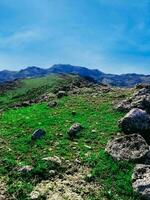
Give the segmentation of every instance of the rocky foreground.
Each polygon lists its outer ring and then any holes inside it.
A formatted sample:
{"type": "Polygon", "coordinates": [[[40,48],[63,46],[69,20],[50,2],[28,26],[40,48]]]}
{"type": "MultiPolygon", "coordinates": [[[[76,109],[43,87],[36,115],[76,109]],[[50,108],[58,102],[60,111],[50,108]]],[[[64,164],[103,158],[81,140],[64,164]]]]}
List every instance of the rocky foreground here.
{"type": "Polygon", "coordinates": [[[132,185],[134,190],[142,195],[143,198],[150,199],[150,146],[149,148],[150,140],[150,85],[139,85],[136,87],[140,90],[134,94],[128,99],[123,101],[116,106],[116,109],[123,111],[129,111],[119,122],[119,126],[122,131],[125,135],[115,138],[109,142],[106,148],[106,152],[111,155],[114,159],[121,160],[133,161],[137,163],[135,167],[134,172],[132,176],[132,185]]]}
{"type": "MultiPolygon", "coordinates": [[[[130,97],[126,97],[125,92],[120,94],[121,89],[117,88],[113,88],[103,84],[99,85],[91,83],[86,80],[76,79],[70,84],[57,88],[52,92],[47,92],[32,99],[13,104],[10,108],[14,111],[11,117],[11,111],[4,115],[2,127],[3,137],[9,135],[14,139],[10,142],[4,138],[0,138],[1,150],[12,156],[14,149],[18,151],[15,160],[9,161],[4,157],[0,165],[5,165],[8,175],[0,179],[0,199],[4,200],[19,199],[28,199],[65,200],[118,199],[126,199],[117,195],[114,197],[111,191],[104,191],[103,183],[108,171],[106,173],[107,167],[107,159],[112,158],[112,165],[118,161],[124,161],[130,163],[136,163],[132,177],[132,189],[143,198],[150,199],[150,108],[150,85],[139,85],[135,88],[130,90],[130,94],[134,91],[130,97]],[[33,181],[32,190],[29,188],[28,192],[25,191],[27,186],[21,185],[24,180],[33,181]],[[92,166],[94,166],[98,163],[97,173],[100,177],[99,182],[92,170],[92,166]],[[101,148],[105,149],[105,155],[100,155],[101,157],[94,158],[99,152],[101,148]],[[114,114],[111,106],[112,102],[111,98],[113,99],[113,103],[118,113],[114,114]],[[101,191],[106,192],[105,198],[98,194],[101,191]],[[8,194],[7,184],[13,185],[8,194]],[[13,181],[17,180],[16,186],[10,181],[13,175],[13,181]],[[33,132],[31,121],[35,123],[33,132]],[[63,158],[67,155],[72,157],[71,159],[63,158]],[[110,136],[113,138],[106,144],[110,136]],[[117,134],[114,130],[119,130],[121,131],[117,134]],[[99,113],[98,106],[102,106],[99,113]],[[25,149],[21,149],[25,142],[25,149]],[[20,190],[11,192],[15,188],[20,190]],[[26,196],[20,197],[23,192],[26,196]],[[118,103],[118,98],[123,100],[118,103]],[[99,117],[102,112],[104,116],[99,117]],[[70,103],[67,102],[70,96],[70,103]],[[14,146],[9,145],[14,142],[14,146]],[[113,121],[114,116],[117,120],[113,121]],[[28,163],[23,161],[27,159],[28,163]],[[110,103],[106,104],[109,99],[110,103]],[[102,103],[99,99],[103,99],[102,103]],[[108,128],[112,125],[111,129],[108,128]],[[13,119],[15,115],[16,119],[13,119]],[[83,160],[86,160],[85,164],[83,160]],[[54,127],[54,129],[49,128],[54,127]]],[[[114,172],[112,169],[112,177],[114,172]]],[[[1,114],[3,117],[3,110],[1,114]]]]}

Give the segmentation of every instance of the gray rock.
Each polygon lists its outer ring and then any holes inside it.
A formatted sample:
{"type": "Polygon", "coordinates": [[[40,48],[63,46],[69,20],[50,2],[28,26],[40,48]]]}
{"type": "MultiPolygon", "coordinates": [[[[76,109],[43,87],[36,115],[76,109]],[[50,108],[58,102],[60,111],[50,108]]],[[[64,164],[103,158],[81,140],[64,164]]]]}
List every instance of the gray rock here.
{"type": "Polygon", "coordinates": [[[132,186],[135,192],[136,192],[142,195],[143,198],[150,200],[150,165],[148,165],[138,164],[134,169],[134,171],[132,177],[132,186]]]}
{"type": "Polygon", "coordinates": [[[44,161],[49,162],[55,164],[53,165],[61,166],[62,162],[62,161],[59,157],[55,156],[51,157],[47,157],[42,159],[44,161]]]}
{"type": "Polygon", "coordinates": [[[48,107],[52,108],[56,106],[57,106],[57,102],[56,101],[52,101],[48,103],[48,107]]]}
{"type": "Polygon", "coordinates": [[[149,147],[143,137],[137,134],[131,134],[133,135],[128,135],[119,137],[111,140],[112,141],[109,141],[105,150],[105,151],[109,154],[114,158],[118,160],[126,160],[135,161],[144,158],[149,151],[149,147]]]}
{"type": "Polygon", "coordinates": [[[67,96],[67,95],[66,91],[59,91],[57,94],[57,98],[62,98],[63,96],[67,96]]]}
{"type": "Polygon", "coordinates": [[[70,127],[70,128],[68,132],[69,137],[72,138],[76,137],[79,132],[83,129],[82,125],[80,123],[76,123],[74,124],[70,127]]]}
{"type": "Polygon", "coordinates": [[[119,122],[119,126],[124,133],[128,134],[137,133],[141,134],[144,138],[149,138],[150,130],[150,116],[144,111],[140,109],[136,108],[134,108],[122,118],[119,122]]]}
{"type": "Polygon", "coordinates": [[[54,170],[50,170],[49,173],[50,176],[53,177],[56,175],[56,171],[54,170]]]}
{"type": "Polygon", "coordinates": [[[131,102],[130,104],[129,100],[125,100],[123,101],[116,106],[115,108],[119,111],[123,112],[127,112],[131,110],[132,109],[131,102]]]}
{"type": "Polygon", "coordinates": [[[30,101],[24,101],[23,103],[22,101],[21,107],[26,107],[31,105],[30,101]]]}
{"type": "Polygon", "coordinates": [[[46,133],[43,129],[39,129],[37,130],[33,133],[31,138],[32,140],[41,139],[46,133]]]}
{"type": "Polygon", "coordinates": [[[150,85],[144,85],[146,86],[142,85],[144,86],[140,86],[141,88],[138,92],[134,93],[131,97],[125,100],[124,100],[117,105],[116,108],[116,109],[120,111],[127,112],[134,108],[139,108],[144,110],[148,112],[149,114],[150,112],[150,85]]]}
{"type": "Polygon", "coordinates": [[[33,169],[33,167],[28,165],[20,167],[19,167],[17,171],[21,173],[28,173],[32,171],[33,169]]]}

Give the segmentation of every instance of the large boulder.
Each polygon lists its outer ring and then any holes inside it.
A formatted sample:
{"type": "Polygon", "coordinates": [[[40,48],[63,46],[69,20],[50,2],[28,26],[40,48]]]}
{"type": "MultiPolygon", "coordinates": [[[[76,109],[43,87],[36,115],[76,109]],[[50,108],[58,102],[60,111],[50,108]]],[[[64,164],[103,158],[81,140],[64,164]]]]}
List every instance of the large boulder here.
{"type": "Polygon", "coordinates": [[[146,199],[150,200],[150,165],[148,165],[138,164],[134,169],[134,171],[132,177],[132,186],[135,192],[136,192],[142,195],[143,198],[146,199]]]}
{"type": "Polygon", "coordinates": [[[136,108],[134,108],[122,118],[119,122],[119,126],[123,132],[127,134],[138,133],[142,135],[143,135],[143,137],[149,138],[150,136],[150,116],[144,111],[140,109],[136,108]]]}
{"type": "Polygon", "coordinates": [[[131,134],[133,135],[128,135],[119,137],[111,140],[112,141],[109,141],[105,150],[108,154],[109,154],[114,158],[118,160],[128,160],[135,161],[144,158],[149,151],[149,147],[143,137],[137,134],[131,134]]]}

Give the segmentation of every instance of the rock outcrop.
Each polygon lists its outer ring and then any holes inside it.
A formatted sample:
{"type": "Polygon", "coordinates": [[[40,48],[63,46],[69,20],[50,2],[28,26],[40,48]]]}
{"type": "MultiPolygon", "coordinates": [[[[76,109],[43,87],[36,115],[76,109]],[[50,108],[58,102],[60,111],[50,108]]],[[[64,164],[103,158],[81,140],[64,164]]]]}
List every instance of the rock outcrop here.
{"type": "Polygon", "coordinates": [[[109,154],[114,158],[118,160],[136,161],[141,159],[144,158],[149,151],[149,147],[146,142],[142,136],[135,134],[131,134],[133,135],[128,135],[119,137],[111,140],[112,141],[109,141],[105,150],[108,154],[109,154]]]}
{"type": "Polygon", "coordinates": [[[134,108],[137,108],[142,109],[148,112],[149,114],[150,112],[150,85],[145,85],[141,86],[139,91],[135,93],[129,98],[125,100],[124,100],[116,106],[116,109],[120,111],[127,112],[134,108]]]}

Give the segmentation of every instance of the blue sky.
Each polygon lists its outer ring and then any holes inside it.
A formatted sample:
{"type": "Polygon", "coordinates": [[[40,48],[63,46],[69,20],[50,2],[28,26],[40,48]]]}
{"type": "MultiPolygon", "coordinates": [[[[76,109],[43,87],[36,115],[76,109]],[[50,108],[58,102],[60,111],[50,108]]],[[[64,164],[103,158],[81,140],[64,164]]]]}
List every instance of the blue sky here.
{"type": "Polygon", "coordinates": [[[34,65],[44,67],[49,67],[53,64],[59,63],[85,66],[91,68],[97,68],[105,72],[118,74],[132,72],[150,74],[150,0],[0,0],[0,70],[5,69],[17,70],[26,66],[30,66],[34,65]]]}

